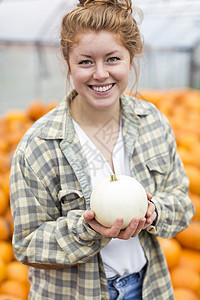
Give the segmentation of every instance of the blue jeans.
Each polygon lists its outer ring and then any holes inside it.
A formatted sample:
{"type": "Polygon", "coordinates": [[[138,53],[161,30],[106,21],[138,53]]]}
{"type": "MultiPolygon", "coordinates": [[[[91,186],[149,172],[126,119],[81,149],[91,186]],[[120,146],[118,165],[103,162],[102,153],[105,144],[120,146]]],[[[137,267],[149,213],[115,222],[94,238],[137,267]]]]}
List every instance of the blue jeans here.
{"type": "Polygon", "coordinates": [[[108,279],[108,284],[110,296],[110,300],[142,300],[142,287],[145,270],[147,268],[143,268],[140,272],[131,274],[125,277],[116,276],[112,279],[108,279]]]}

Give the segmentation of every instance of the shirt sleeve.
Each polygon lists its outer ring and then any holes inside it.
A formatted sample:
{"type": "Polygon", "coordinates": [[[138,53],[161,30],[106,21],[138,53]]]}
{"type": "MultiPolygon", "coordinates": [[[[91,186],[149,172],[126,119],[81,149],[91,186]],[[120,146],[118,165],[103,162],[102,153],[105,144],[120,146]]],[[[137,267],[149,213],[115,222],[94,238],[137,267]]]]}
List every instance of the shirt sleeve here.
{"type": "Polygon", "coordinates": [[[166,142],[168,144],[169,158],[167,165],[167,172],[161,174],[163,180],[160,180],[160,184],[157,184],[157,188],[154,194],[152,199],[157,209],[158,213],[158,217],[155,226],[150,225],[147,229],[148,233],[155,234],[164,238],[169,238],[173,237],[178,233],[188,227],[192,218],[194,214],[194,207],[188,195],[189,181],[184,170],[183,164],[177,152],[177,148],[175,138],[172,130],[169,123],[165,117],[161,115],[165,130],[164,130],[166,142]]]}
{"type": "Polygon", "coordinates": [[[111,240],[107,238],[104,238],[99,234],[92,230],[82,217],[84,210],[71,210],[66,216],[62,216],[59,205],[59,201],[54,199],[40,177],[39,179],[23,155],[22,151],[18,150],[15,154],[11,168],[10,185],[11,208],[12,212],[15,230],[13,236],[13,245],[16,258],[23,263],[40,268],[60,268],[86,262],[97,253],[111,240]]]}

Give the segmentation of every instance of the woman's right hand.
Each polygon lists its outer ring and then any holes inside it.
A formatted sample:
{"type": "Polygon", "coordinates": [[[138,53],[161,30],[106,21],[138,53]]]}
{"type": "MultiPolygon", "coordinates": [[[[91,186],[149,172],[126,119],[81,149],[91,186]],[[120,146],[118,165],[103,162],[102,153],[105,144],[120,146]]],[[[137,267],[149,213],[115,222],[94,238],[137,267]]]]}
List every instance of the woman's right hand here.
{"type": "Polygon", "coordinates": [[[90,225],[92,229],[99,233],[104,237],[112,238],[116,238],[126,240],[139,234],[140,231],[145,228],[146,218],[140,218],[142,219],[136,218],[132,219],[132,220],[126,229],[122,230],[123,219],[118,217],[112,227],[106,227],[102,225],[95,219],[95,215],[94,211],[90,210],[88,210],[84,212],[83,216],[86,222],[90,225]]]}

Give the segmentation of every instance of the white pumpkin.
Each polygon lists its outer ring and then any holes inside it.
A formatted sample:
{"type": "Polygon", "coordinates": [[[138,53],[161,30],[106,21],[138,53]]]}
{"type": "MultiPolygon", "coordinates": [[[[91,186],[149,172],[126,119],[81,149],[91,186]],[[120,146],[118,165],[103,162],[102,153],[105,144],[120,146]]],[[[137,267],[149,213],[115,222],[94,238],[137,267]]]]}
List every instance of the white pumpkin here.
{"type": "Polygon", "coordinates": [[[134,217],[140,218],[144,217],[147,211],[148,203],[147,196],[145,191],[143,187],[138,181],[133,178],[129,176],[119,175],[112,175],[104,179],[97,184],[94,188],[91,195],[90,204],[91,208],[95,213],[95,217],[98,222],[106,227],[110,227],[114,224],[115,220],[119,217],[123,217],[123,224],[122,229],[127,227],[131,221],[134,217]]]}

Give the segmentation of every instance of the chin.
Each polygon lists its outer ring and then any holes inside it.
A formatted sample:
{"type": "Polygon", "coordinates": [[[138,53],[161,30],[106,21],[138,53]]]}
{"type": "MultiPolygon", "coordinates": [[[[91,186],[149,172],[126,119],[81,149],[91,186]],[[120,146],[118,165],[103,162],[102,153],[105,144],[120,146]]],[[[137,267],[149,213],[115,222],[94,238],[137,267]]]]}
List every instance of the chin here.
{"type": "Polygon", "coordinates": [[[100,101],[96,102],[94,106],[96,106],[94,107],[101,110],[105,109],[108,109],[114,107],[117,101],[115,100],[116,101],[104,100],[98,100],[100,101]]]}

